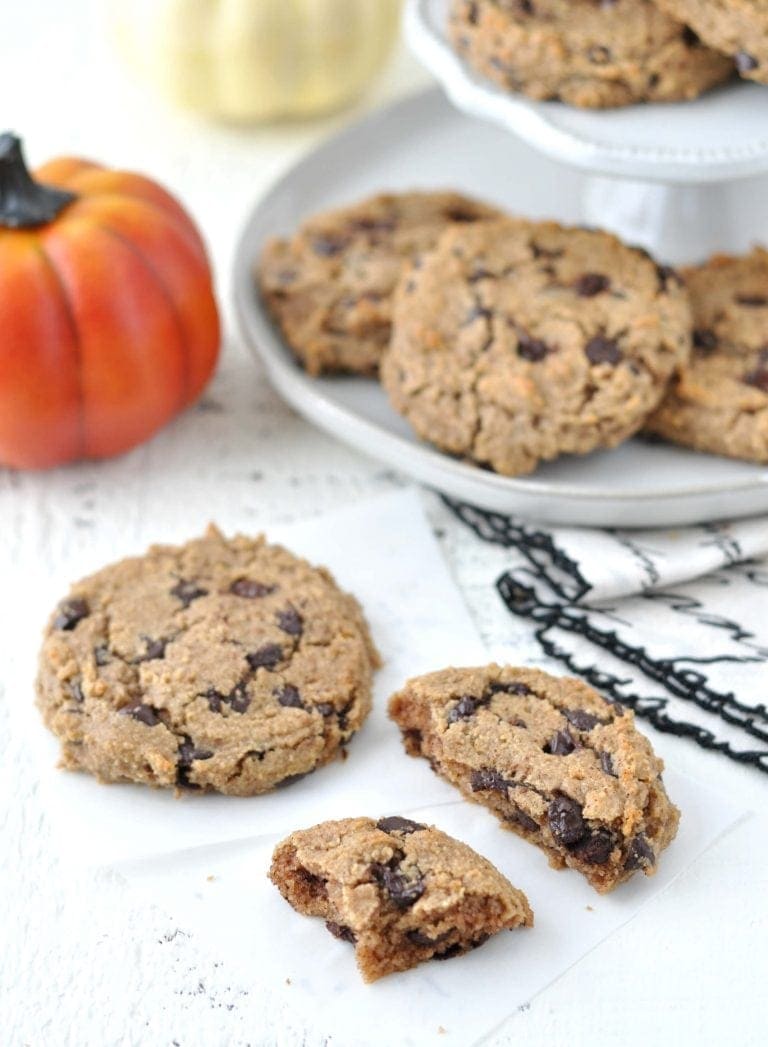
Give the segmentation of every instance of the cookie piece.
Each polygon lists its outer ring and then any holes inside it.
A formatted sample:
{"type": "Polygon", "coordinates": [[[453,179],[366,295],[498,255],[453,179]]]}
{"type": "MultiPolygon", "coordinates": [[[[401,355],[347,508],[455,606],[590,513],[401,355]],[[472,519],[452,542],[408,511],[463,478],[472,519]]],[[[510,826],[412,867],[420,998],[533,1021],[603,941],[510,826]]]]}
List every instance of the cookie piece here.
{"type": "Polygon", "coordinates": [[[578,679],[553,677],[538,670],[491,665],[472,669],[448,669],[412,679],[390,700],[389,713],[402,730],[406,751],[428,759],[434,771],[459,788],[466,797],[491,809],[507,828],[543,849],[555,869],[567,866],[581,872],[599,893],[608,892],[641,869],[647,876],[655,872],[658,856],[676,835],[680,811],[669,801],[660,777],[664,763],[655,756],[647,739],[636,730],[632,712],[607,700],[578,679]]]}
{"type": "Polygon", "coordinates": [[[637,431],[662,398],[671,375],[689,357],[691,320],[688,296],[674,270],[657,266],[643,251],[629,248],[608,233],[519,220],[503,220],[448,230],[422,264],[405,275],[396,294],[392,342],[382,364],[382,380],[395,409],[405,416],[419,435],[444,450],[507,475],[530,473],[540,461],[616,445],[637,431]]]}
{"type": "Polygon", "coordinates": [[[510,91],[521,92],[535,99],[558,99],[576,106],[593,108],[616,107],[644,101],[654,102],[691,99],[733,75],[733,62],[705,46],[689,28],[646,0],[454,0],[450,20],[450,35],[457,52],[482,74],[510,91]]]}
{"type": "Polygon", "coordinates": [[[295,832],[275,848],[269,876],[287,901],[301,914],[322,917],[333,936],[354,944],[357,962],[366,983],[388,974],[409,969],[428,959],[449,959],[479,946],[499,930],[533,925],[533,915],[526,898],[491,863],[464,844],[434,828],[396,815],[378,820],[355,818],[324,822],[309,829],[295,832]]]}
{"type": "Polygon", "coordinates": [[[714,256],[707,264],[684,273],[692,301],[695,328],[693,355],[646,426],[647,430],[690,448],[768,464],[768,251],[758,248],[745,257],[714,256]]]}
{"type": "Polygon", "coordinates": [[[448,223],[470,223],[488,217],[499,217],[499,211],[452,192],[414,192],[380,195],[348,207],[308,219],[291,240],[272,239],[263,250],[258,276],[262,296],[289,346],[309,373],[342,372],[376,375],[380,357],[389,340],[391,325],[391,298],[404,262],[431,248],[448,223]]]}
{"type": "Polygon", "coordinates": [[[687,22],[706,44],[732,57],[739,75],[768,84],[768,2],[764,0],[656,0],[658,6],[670,14],[687,22]]]}
{"type": "Polygon", "coordinates": [[[155,786],[195,788],[245,796],[262,793],[300,777],[327,763],[361,726],[370,709],[372,671],[379,661],[361,611],[355,599],[339,590],[328,570],[313,566],[261,537],[226,539],[212,526],[203,537],[179,547],[155,545],[143,556],[122,560],[77,583],[51,616],[41,652],[38,679],[38,703],[47,725],[61,740],[63,767],[89,772],[104,782],[138,782],[155,786]]]}

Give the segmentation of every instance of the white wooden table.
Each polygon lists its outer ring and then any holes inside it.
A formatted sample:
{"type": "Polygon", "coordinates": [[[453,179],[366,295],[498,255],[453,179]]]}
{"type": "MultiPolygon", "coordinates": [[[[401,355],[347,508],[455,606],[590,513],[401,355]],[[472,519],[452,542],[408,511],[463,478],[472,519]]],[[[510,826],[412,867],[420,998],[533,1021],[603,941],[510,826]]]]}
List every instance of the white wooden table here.
{"type": "MultiPolygon", "coordinates": [[[[115,551],[128,546],[144,515],[188,511],[193,520],[236,497],[246,506],[255,530],[267,521],[303,518],[406,482],[313,430],[283,406],[237,338],[228,301],[230,260],[237,231],[252,201],[292,160],[349,115],[318,124],[258,131],[209,127],[165,109],[116,69],[100,38],[95,1],[27,0],[4,9],[0,43],[0,121],[26,137],[32,163],[66,151],[145,170],[176,188],[200,220],[212,250],[227,321],[227,342],[219,374],[202,403],[148,445],[117,461],[30,476],[0,472],[0,580],[24,565],[53,566],[86,552],[94,527],[113,534],[115,551]]],[[[30,755],[8,712],[9,703],[32,701],[31,680],[13,671],[13,626],[0,647],[0,1041],[3,1047],[109,1047],[113,1045],[319,1045],[325,1042],[322,1029],[291,1030],[285,1016],[268,1011],[245,970],[232,968],[225,956],[213,956],[159,910],[138,904],[116,877],[100,873],[75,878],[62,869],[53,849],[30,755]]],[[[575,966],[496,1033],[491,1042],[563,1045],[764,1044],[764,988],[768,962],[768,828],[765,778],[681,742],[654,735],[654,743],[668,762],[740,799],[758,815],[735,830],[631,923],[575,966]]],[[[536,660],[537,648],[524,623],[509,619],[491,585],[505,559],[503,552],[481,545],[448,514],[433,495],[424,498],[447,558],[494,655],[536,660]]],[[[366,104],[370,106],[423,82],[423,75],[402,55],[366,104]]],[[[11,624],[14,593],[4,584],[1,595],[11,624]]],[[[397,1015],[393,1015],[392,1044],[397,1044],[397,1015]]]]}

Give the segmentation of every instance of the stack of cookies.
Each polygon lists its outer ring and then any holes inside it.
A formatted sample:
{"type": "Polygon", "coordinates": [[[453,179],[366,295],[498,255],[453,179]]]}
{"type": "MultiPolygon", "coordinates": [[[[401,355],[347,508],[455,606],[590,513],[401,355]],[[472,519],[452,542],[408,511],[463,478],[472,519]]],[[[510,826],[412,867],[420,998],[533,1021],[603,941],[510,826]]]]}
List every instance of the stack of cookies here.
{"type": "Polygon", "coordinates": [[[537,99],[558,99],[576,106],[598,108],[621,106],[641,102],[689,100],[736,74],[768,83],[768,4],[741,0],[452,0],[449,28],[453,46],[476,70],[504,88],[537,99]]]}
{"type": "Polygon", "coordinates": [[[508,217],[488,206],[456,193],[386,194],[309,220],[290,240],[273,240],[264,249],[258,275],[261,293],[292,351],[311,375],[340,372],[380,377],[393,406],[423,439],[452,455],[508,476],[528,474],[542,461],[613,447],[642,430],[692,448],[760,462],[768,461],[768,254],[758,248],[746,258],[719,257],[681,274],[605,232],[508,217]]]}

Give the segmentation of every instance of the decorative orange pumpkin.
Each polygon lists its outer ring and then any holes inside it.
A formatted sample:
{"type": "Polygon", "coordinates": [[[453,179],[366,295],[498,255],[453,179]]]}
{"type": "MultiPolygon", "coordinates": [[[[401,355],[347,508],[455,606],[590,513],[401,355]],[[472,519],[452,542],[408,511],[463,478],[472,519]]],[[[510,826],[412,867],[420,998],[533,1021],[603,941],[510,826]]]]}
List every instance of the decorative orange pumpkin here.
{"type": "Polygon", "coordinates": [[[137,174],[110,170],[83,160],[61,157],[29,176],[18,137],[0,134],[0,464],[20,468],[48,467],[82,458],[99,458],[118,454],[143,441],[198,397],[214,370],[220,342],[219,321],[205,249],[194,223],[176,200],[157,184],[137,174]]]}

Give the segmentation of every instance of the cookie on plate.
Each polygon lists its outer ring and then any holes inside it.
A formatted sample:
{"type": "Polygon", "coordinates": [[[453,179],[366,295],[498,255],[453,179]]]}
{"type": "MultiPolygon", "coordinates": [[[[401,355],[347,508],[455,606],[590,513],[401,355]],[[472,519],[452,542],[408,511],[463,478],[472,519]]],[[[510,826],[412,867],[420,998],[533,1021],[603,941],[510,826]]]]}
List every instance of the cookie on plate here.
{"type": "Polygon", "coordinates": [[[689,358],[692,322],[687,294],[677,274],[606,233],[517,220],[503,220],[447,230],[419,267],[405,273],[395,298],[393,338],[382,363],[382,380],[395,409],[405,416],[419,435],[447,452],[510,476],[531,472],[538,464],[564,453],[583,454],[602,447],[613,447],[637,431],[660,401],[673,373],[689,358]]]}
{"type": "Polygon", "coordinates": [[[680,813],[667,796],[661,777],[663,762],[655,756],[647,739],[635,729],[633,712],[607,700],[578,679],[553,677],[539,670],[491,665],[472,669],[447,669],[412,679],[390,700],[389,713],[402,731],[407,752],[428,759],[434,771],[459,788],[466,797],[491,809],[507,828],[543,849],[553,867],[578,870],[599,893],[608,892],[638,871],[653,874],[659,855],[675,837],[680,813]]]}
{"type": "Polygon", "coordinates": [[[733,62],[705,46],[689,28],[647,0],[608,0],[599,4],[592,0],[453,0],[449,29],[455,49],[478,71],[505,88],[538,99],[559,99],[572,105],[594,108],[623,106],[634,103],[692,99],[733,75],[733,62]]]}
{"type": "Polygon", "coordinates": [[[695,329],[693,355],[646,426],[647,430],[677,443],[697,449],[736,458],[768,463],[768,252],[758,247],[745,257],[716,256],[703,266],[688,270],[685,275],[692,302],[695,329]]]}
{"type": "Polygon", "coordinates": [[[434,828],[394,815],[375,822],[367,817],[325,822],[290,835],[275,848],[269,876],[289,903],[301,914],[322,917],[330,934],[354,945],[357,962],[366,983],[388,974],[409,969],[426,960],[453,958],[479,946],[500,930],[533,925],[533,915],[526,898],[491,863],[466,845],[434,828]]]}
{"type": "Polygon", "coordinates": [[[354,598],[340,591],[329,573],[260,538],[225,538],[213,527],[203,537],[179,547],[154,546],[143,556],[122,560],[77,583],[51,616],[40,656],[37,699],[46,724],[61,741],[63,767],[90,772],[103,782],[134,782],[167,787],[189,787],[242,796],[262,793],[307,774],[330,760],[361,726],[370,709],[372,671],[379,662],[360,608],[354,598]]]}
{"type": "Polygon", "coordinates": [[[656,0],[659,6],[674,16],[687,22],[696,33],[711,47],[733,58],[737,71],[744,77],[768,83],[768,3],[764,0],[656,0]]]}
{"type": "Polygon", "coordinates": [[[356,204],[310,218],[290,240],[274,239],[265,246],[257,277],[263,299],[292,351],[310,374],[341,372],[376,375],[380,357],[390,338],[391,298],[404,262],[431,248],[448,223],[470,223],[500,214],[497,210],[453,192],[413,192],[379,195],[356,204]]]}

